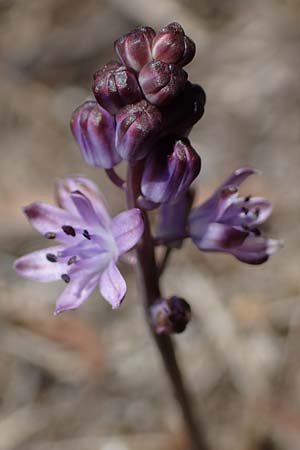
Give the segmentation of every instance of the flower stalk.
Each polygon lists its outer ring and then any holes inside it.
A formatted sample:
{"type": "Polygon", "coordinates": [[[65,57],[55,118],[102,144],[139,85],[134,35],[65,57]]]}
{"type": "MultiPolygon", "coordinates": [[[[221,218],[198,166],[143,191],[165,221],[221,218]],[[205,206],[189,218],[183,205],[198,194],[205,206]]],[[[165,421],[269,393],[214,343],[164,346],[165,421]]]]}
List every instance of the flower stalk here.
{"type": "MultiPolygon", "coordinates": [[[[191,443],[193,450],[211,450],[204,432],[204,427],[199,418],[195,419],[188,393],[177,361],[173,342],[170,336],[166,335],[159,335],[155,333],[151,325],[150,308],[157,299],[161,297],[159,282],[159,271],[156,263],[154,249],[154,241],[151,232],[147,212],[144,211],[144,233],[136,247],[136,255],[137,257],[136,270],[138,285],[138,290],[144,309],[148,325],[162,359],[165,369],[167,373],[180,408],[191,443]]],[[[137,203],[137,199],[139,195],[140,179],[140,174],[139,163],[132,167],[128,166],[127,183],[127,208],[134,208],[137,203]]]]}

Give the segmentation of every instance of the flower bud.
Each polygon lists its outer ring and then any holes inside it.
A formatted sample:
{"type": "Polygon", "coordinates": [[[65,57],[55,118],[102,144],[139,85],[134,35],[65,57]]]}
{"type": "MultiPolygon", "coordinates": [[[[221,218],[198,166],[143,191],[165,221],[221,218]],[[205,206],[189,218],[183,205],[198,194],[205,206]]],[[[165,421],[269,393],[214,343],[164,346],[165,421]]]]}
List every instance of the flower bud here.
{"type": "Polygon", "coordinates": [[[155,32],[152,28],[148,27],[140,27],[128,33],[115,41],[115,50],[118,56],[122,60],[123,64],[131,68],[136,71],[140,71],[143,66],[152,60],[152,56],[151,51],[153,38],[155,37],[155,32]]]}
{"type": "Polygon", "coordinates": [[[96,99],[100,105],[107,109],[112,114],[116,114],[120,108],[129,104],[137,102],[142,98],[142,93],[135,74],[130,68],[124,66],[118,62],[114,61],[107,64],[101,69],[96,72],[93,77],[94,79],[92,88],[96,99]]]}
{"type": "Polygon", "coordinates": [[[154,106],[150,104],[145,100],[143,100],[138,103],[124,107],[119,112],[116,117],[116,147],[122,158],[133,162],[144,158],[150,150],[153,144],[161,130],[162,120],[160,111],[154,106]]]}
{"type": "Polygon", "coordinates": [[[115,121],[113,116],[94,101],[87,100],[73,112],[70,123],[72,132],[79,145],[82,154],[87,163],[92,166],[101,167],[107,169],[111,168],[117,164],[121,159],[115,148],[115,121]]]}
{"type": "Polygon", "coordinates": [[[152,53],[153,59],[162,61],[168,63],[172,63],[181,66],[187,65],[194,57],[196,48],[194,42],[186,36],[182,27],[177,22],[173,22],[160,30],[154,38],[152,48],[152,53]]]}
{"type": "Polygon", "coordinates": [[[160,109],[163,116],[164,129],[167,135],[175,133],[179,135],[186,136],[188,135],[193,125],[200,120],[204,113],[204,108],[206,100],[205,92],[201,86],[187,82],[183,92],[169,104],[160,109]]]}
{"type": "Polygon", "coordinates": [[[151,306],[150,310],[150,314],[152,326],[156,334],[163,334],[167,335],[175,333],[180,333],[184,331],[191,318],[191,309],[189,304],[185,300],[177,296],[173,296],[167,299],[159,299],[151,306]]]}
{"type": "Polygon", "coordinates": [[[182,90],[183,90],[187,80],[187,73],[182,69],[172,64],[168,64],[161,61],[152,61],[143,67],[139,75],[139,82],[145,96],[148,101],[156,105],[162,105],[168,103],[175,97],[180,94],[182,90]]]}
{"type": "Polygon", "coordinates": [[[141,183],[141,192],[147,199],[157,203],[163,203],[176,200],[187,190],[192,182],[200,172],[201,164],[201,159],[190,143],[186,138],[177,139],[168,137],[158,143],[156,150],[150,153],[146,161],[141,183]]]}

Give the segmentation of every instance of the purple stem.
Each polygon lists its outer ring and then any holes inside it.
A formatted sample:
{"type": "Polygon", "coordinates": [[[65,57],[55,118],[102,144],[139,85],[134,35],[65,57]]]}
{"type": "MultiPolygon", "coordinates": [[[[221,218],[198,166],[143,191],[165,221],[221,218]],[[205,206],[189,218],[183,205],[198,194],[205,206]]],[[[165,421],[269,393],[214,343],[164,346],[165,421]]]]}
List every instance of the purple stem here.
{"type": "Polygon", "coordinates": [[[109,169],[105,169],[106,173],[111,181],[119,188],[123,190],[127,189],[126,188],[126,182],[117,174],[113,168],[109,169]]]}
{"type": "MultiPolygon", "coordinates": [[[[190,402],[176,358],[173,342],[169,336],[155,334],[151,326],[149,315],[150,307],[156,299],[161,297],[159,282],[159,276],[155,258],[153,237],[152,237],[147,213],[145,213],[145,231],[136,249],[137,261],[136,269],[137,273],[139,289],[141,293],[141,297],[146,315],[147,321],[154,339],[161,355],[167,373],[171,382],[183,416],[190,438],[193,450],[210,450],[204,431],[204,427],[200,422],[195,420],[190,402]]],[[[127,186],[127,200],[128,208],[136,207],[139,194],[140,176],[139,163],[136,166],[128,168],[127,186]]]]}

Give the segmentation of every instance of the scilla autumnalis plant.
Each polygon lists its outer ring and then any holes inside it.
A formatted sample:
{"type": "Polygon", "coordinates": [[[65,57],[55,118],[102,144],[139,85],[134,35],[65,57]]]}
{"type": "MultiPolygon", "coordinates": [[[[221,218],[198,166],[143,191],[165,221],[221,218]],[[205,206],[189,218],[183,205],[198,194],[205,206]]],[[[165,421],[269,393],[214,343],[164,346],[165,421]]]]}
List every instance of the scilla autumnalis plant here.
{"type": "Polygon", "coordinates": [[[203,116],[206,99],[202,86],[191,83],[184,68],[195,56],[195,45],[178,23],[171,23],[156,33],[151,27],[139,27],[115,41],[116,60],[109,62],[94,74],[92,86],[95,100],[87,99],[74,112],[71,119],[71,129],[87,164],[106,171],[107,176],[125,195],[128,209],[112,218],[109,214],[102,194],[94,183],[82,176],[70,176],[60,181],[57,186],[58,207],[35,201],[23,210],[33,227],[50,241],[55,240],[57,244],[21,257],[15,261],[15,269],[22,276],[44,283],[60,279],[67,285],[56,303],[55,314],[78,308],[95,289],[99,289],[102,296],[114,309],[119,308],[126,294],[126,282],[117,266],[118,260],[132,261],[127,253],[135,248],[136,257],[134,265],[138,276],[140,298],[145,308],[146,316],[183,414],[194,450],[210,450],[202,424],[194,418],[184,383],[175,355],[171,334],[183,332],[191,317],[191,309],[186,300],[175,295],[165,299],[160,290],[159,282],[172,248],[181,248],[184,239],[190,239],[202,251],[227,253],[247,264],[262,264],[280,247],[280,242],[262,235],[258,227],[270,216],[272,208],[269,201],[260,197],[239,197],[239,186],[256,171],[246,166],[235,170],[202,205],[193,208],[191,185],[201,170],[201,159],[188,138],[191,129],[203,116]],[[122,161],[127,161],[127,179],[121,179],[114,168],[122,161]],[[151,229],[148,214],[149,210],[157,210],[157,223],[155,229],[151,229]],[[155,253],[155,246],[165,247],[165,257],[158,263],[155,253]]]}

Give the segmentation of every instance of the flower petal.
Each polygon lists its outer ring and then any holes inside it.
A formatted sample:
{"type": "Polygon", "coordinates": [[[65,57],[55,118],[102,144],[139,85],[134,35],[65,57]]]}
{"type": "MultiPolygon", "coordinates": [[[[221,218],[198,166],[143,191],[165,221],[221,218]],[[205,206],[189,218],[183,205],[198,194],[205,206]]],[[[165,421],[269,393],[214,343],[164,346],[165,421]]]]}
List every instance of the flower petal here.
{"type": "Polygon", "coordinates": [[[101,222],[95,211],[91,202],[83,193],[79,191],[76,191],[71,194],[71,197],[77,210],[79,214],[86,226],[89,226],[97,228],[101,227],[102,228],[101,222]]]}
{"type": "Polygon", "coordinates": [[[144,225],[143,216],[141,210],[135,208],[130,210],[122,212],[113,218],[111,226],[112,228],[112,233],[116,241],[119,250],[119,254],[123,254],[132,248],[138,241],[142,235],[144,230],[144,225]]]}
{"type": "Polygon", "coordinates": [[[241,198],[235,199],[233,203],[229,206],[223,215],[220,219],[220,223],[225,223],[232,226],[241,226],[246,225],[250,227],[256,226],[262,224],[270,215],[272,211],[272,206],[270,202],[264,198],[257,197],[253,197],[246,201],[245,198],[241,198]]]}
{"type": "Polygon", "coordinates": [[[105,228],[109,226],[111,219],[107,211],[106,203],[102,194],[95,183],[88,179],[80,175],[73,175],[59,181],[56,187],[56,193],[59,205],[63,208],[75,215],[78,215],[78,211],[71,197],[71,193],[75,191],[80,191],[90,200],[102,226],[105,228]]]}
{"type": "Polygon", "coordinates": [[[100,291],[102,295],[111,305],[114,310],[119,307],[126,293],[127,289],[126,283],[122,275],[118,269],[114,261],[112,261],[107,268],[101,276],[99,285],[100,291]]]}
{"type": "Polygon", "coordinates": [[[51,262],[47,259],[46,254],[55,255],[63,249],[62,245],[53,247],[42,249],[23,256],[17,259],[14,264],[14,267],[17,273],[23,277],[31,279],[42,282],[47,282],[54,281],[60,279],[62,274],[67,273],[68,269],[67,264],[59,262],[51,262]]]}
{"type": "Polygon", "coordinates": [[[230,185],[238,187],[250,176],[257,173],[258,172],[254,169],[249,167],[243,167],[234,171],[226,180],[221,186],[221,190],[222,188],[230,185]]]}
{"type": "Polygon", "coordinates": [[[78,308],[90,295],[97,285],[99,278],[99,274],[92,274],[92,276],[90,272],[84,272],[72,277],[70,284],[66,287],[56,303],[55,316],[67,310],[73,310],[78,308]]]}
{"type": "Polygon", "coordinates": [[[268,260],[269,256],[277,251],[283,245],[282,241],[273,239],[268,239],[261,237],[249,236],[243,243],[242,245],[232,250],[231,253],[239,260],[246,263],[256,265],[261,264],[268,260]]]}
{"type": "Polygon", "coordinates": [[[216,223],[212,223],[207,226],[207,228],[199,233],[194,233],[194,235],[191,235],[192,239],[197,246],[202,250],[209,251],[213,251],[226,252],[242,244],[249,234],[248,232],[240,230],[236,228],[222,224],[216,223]]]}
{"type": "Polygon", "coordinates": [[[29,205],[24,208],[24,212],[32,226],[43,235],[52,231],[55,235],[59,234],[63,236],[62,241],[69,241],[71,236],[68,236],[64,233],[62,233],[62,226],[67,225],[77,226],[82,228],[84,225],[82,221],[79,217],[75,217],[70,213],[54,206],[41,202],[36,202],[29,205]]]}

